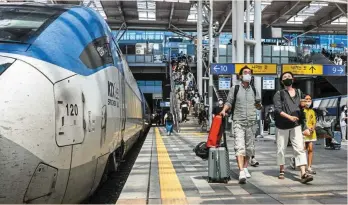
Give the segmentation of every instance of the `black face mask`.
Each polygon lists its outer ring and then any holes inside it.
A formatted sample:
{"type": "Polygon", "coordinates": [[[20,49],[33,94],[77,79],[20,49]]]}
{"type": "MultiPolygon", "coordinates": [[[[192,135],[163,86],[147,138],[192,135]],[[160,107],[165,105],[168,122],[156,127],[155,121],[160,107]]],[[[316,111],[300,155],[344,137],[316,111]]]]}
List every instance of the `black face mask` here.
{"type": "Polygon", "coordinates": [[[293,79],[286,79],[282,81],[285,86],[291,86],[293,83],[293,79]]]}

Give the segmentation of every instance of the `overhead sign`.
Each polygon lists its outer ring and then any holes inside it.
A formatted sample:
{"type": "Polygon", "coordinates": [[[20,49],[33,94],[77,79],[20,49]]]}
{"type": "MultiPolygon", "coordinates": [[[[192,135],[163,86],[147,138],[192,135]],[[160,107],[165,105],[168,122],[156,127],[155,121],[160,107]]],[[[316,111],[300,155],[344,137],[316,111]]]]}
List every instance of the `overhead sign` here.
{"type": "Polygon", "coordinates": [[[342,65],[324,65],[323,68],[323,74],[326,76],[345,76],[346,74],[346,66],[342,65]]]}
{"type": "Polygon", "coordinates": [[[295,75],[323,75],[323,65],[315,64],[283,64],[282,67],[282,72],[291,72],[295,75]]]}
{"type": "Polygon", "coordinates": [[[246,67],[252,70],[254,75],[277,75],[277,64],[260,64],[262,63],[246,64],[236,63],[235,66],[235,73],[238,74],[241,69],[245,67],[246,67]]]}
{"type": "Polygon", "coordinates": [[[245,67],[247,67],[252,70],[254,75],[277,75],[277,64],[261,64],[257,63],[253,64],[248,64],[234,63],[236,64],[230,63],[224,63],[226,64],[220,63],[214,63],[216,64],[211,64],[210,70],[213,75],[227,75],[238,74],[241,69],[245,67]]]}
{"type": "Polygon", "coordinates": [[[275,78],[273,77],[263,77],[263,90],[275,90],[275,78]]]}
{"type": "Polygon", "coordinates": [[[219,77],[219,90],[230,90],[231,86],[231,79],[232,81],[231,77],[219,77]]]}
{"type": "Polygon", "coordinates": [[[153,93],[152,95],[153,99],[162,99],[162,93],[153,93]]]}
{"type": "Polygon", "coordinates": [[[231,75],[235,73],[235,68],[234,64],[230,63],[224,64],[217,63],[215,64],[211,64],[210,69],[211,69],[211,73],[214,75],[231,75]]]}

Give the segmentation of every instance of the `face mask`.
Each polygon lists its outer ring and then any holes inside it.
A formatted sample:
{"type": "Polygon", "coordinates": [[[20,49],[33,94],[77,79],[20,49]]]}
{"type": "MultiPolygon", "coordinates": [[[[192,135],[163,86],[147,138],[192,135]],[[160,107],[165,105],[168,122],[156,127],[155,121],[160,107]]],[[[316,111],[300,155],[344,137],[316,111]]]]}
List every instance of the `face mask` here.
{"type": "Polygon", "coordinates": [[[219,105],[222,105],[223,103],[223,101],[219,101],[219,105]]]}
{"type": "Polygon", "coordinates": [[[245,82],[250,82],[251,80],[251,75],[249,74],[245,74],[247,75],[243,75],[242,80],[245,82]]]}
{"type": "Polygon", "coordinates": [[[306,107],[309,108],[311,105],[311,103],[306,103],[306,107]]]}
{"type": "Polygon", "coordinates": [[[344,109],[346,112],[347,108],[347,107],[345,107],[344,109]]]}
{"type": "Polygon", "coordinates": [[[285,86],[291,86],[293,83],[293,79],[286,79],[282,81],[285,86]]]}
{"type": "Polygon", "coordinates": [[[326,116],[326,112],[325,113],[324,111],[323,116],[326,116]]]}

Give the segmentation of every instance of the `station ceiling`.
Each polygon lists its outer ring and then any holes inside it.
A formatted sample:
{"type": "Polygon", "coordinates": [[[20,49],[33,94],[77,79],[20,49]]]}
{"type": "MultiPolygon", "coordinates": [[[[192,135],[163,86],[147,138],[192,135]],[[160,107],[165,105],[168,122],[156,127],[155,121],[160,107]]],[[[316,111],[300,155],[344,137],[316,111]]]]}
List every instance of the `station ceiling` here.
{"type": "MultiPolygon", "coordinates": [[[[79,1],[61,0],[34,0],[40,2],[60,4],[82,4],[93,8],[99,11],[106,20],[112,30],[117,30],[125,24],[129,30],[166,30],[170,29],[195,32],[197,28],[196,15],[196,1],[186,0],[129,0],[125,1],[109,0],[83,0],[79,1]]],[[[347,34],[347,0],[333,0],[319,1],[297,0],[290,1],[262,0],[262,23],[268,25],[275,27],[281,27],[284,32],[292,32],[305,34],[310,33],[341,34],[347,34]]],[[[231,8],[231,1],[223,0],[214,0],[213,11],[214,22],[218,21],[220,26],[230,12],[231,8]]],[[[232,28],[231,16],[224,27],[223,32],[230,32],[232,28]]],[[[7,2],[18,2],[18,0],[0,0],[7,2]]],[[[203,27],[206,31],[209,25],[205,23],[203,27]]],[[[253,10],[253,3],[251,3],[251,10],[253,10]]],[[[209,6],[207,1],[207,9],[209,6]]]]}

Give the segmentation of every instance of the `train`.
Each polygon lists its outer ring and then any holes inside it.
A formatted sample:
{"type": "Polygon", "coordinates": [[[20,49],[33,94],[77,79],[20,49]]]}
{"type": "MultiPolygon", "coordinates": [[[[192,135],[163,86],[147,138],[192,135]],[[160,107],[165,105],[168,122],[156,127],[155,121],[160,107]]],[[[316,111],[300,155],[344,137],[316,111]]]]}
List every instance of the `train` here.
{"type": "Polygon", "coordinates": [[[94,9],[82,6],[68,5],[52,5],[29,3],[1,3],[0,8],[0,132],[0,203],[67,203],[80,203],[92,195],[109,173],[116,171],[125,155],[149,128],[151,115],[149,107],[132,74],[105,19],[94,9]]]}

